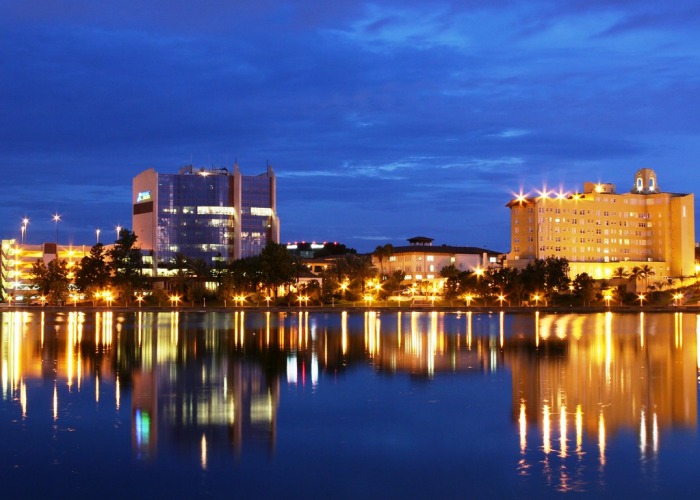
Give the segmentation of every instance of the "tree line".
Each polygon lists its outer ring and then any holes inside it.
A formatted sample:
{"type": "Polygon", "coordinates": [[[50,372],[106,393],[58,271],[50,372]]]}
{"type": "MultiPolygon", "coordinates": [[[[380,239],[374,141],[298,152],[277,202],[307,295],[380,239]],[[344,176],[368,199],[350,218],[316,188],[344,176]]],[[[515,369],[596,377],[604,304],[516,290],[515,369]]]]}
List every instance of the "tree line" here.
{"type": "MultiPolygon", "coordinates": [[[[154,304],[164,304],[174,296],[196,304],[209,299],[227,303],[242,302],[248,304],[293,304],[303,299],[308,306],[342,302],[383,301],[426,296],[448,304],[461,300],[474,305],[495,305],[554,304],[558,299],[575,297],[580,305],[588,305],[601,299],[601,284],[585,273],[569,279],[569,262],[562,258],[535,259],[522,269],[497,267],[463,271],[450,264],[439,271],[442,287],[433,280],[407,285],[404,271],[385,272],[384,264],[394,253],[390,244],[377,247],[371,255],[348,253],[326,256],[327,266],[318,279],[314,278],[298,256],[291,254],[283,244],[269,243],[259,255],[212,266],[201,260],[187,258],[179,254],[167,265],[169,269],[168,290],[153,290],[150,278],[143,273],[143,254],[137,244],[137,235],[123,227],[113,247],[107,251],[99,242],[91,248],[90,253],[72,266],[64,260],[55,259],[46,264],[40,258],[32,267],[31,280],[39,296],[48,303],[65,304],[79,296],[91,301],[106,300],[105,291],[109,291],[110,300],[132,305],[136,300],[147,300],[154,304]],[[374,266],[372,256],[380,266],[374,266]]],[[[647,265],[628,270],[623,267],[616,269],[612,277],[618,284],[613,288],[615,301],[632,300],[624,283],[643,281],[646,289],[654,271],[647,265]]]]}

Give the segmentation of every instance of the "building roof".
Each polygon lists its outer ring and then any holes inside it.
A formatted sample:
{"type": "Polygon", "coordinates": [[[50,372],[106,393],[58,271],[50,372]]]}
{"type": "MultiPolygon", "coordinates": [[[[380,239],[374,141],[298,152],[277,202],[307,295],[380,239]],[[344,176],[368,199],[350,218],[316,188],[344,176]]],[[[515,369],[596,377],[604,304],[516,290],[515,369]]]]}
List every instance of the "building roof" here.
{"type": "Polygon", "coordinates": [[[393,247],[393,254],[419,253],[442,254],[456,254],[481,255],[485,253],[492,256],[498,256],[502,252],[499,252],[479,247],[465,246],[458,246],[442,245],[438,246],[418,245],[411,245],[407,246],[393,247]]]}

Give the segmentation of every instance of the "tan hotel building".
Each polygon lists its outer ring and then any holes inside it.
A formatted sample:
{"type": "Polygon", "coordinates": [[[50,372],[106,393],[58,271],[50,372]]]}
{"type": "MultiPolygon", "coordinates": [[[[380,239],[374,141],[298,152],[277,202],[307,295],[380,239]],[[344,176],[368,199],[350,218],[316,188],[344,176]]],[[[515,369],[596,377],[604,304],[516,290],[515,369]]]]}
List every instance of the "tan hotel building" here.
{"type": "Polygon", "coordinates": [[[506,262],[507,266],[521,268],[533,260],[551,257],[566,258],[569,262],[571,279],[584,272],[596,279],[612,278],[614,268],[625,267],[629,271],[636,266],[649,265],[655,273],[650,282],[667,277],[691,276],[695,274],[694,194],[661,193],[654,170],[645,168],[636,172],[632,189],[625,193],[616,193],[614,184],[585,182],[583,193],[545,193],[535,197],[517,196],[506,205],[511,209],[511,249],[506,262]]]}

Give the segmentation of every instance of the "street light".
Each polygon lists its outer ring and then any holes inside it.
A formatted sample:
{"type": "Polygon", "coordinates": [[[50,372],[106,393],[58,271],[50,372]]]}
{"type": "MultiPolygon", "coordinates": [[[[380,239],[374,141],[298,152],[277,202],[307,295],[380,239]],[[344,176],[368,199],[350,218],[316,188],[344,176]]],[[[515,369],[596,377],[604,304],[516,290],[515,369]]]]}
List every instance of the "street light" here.
{"type": "Polygon", "coordinates": [[[643,307],[643,302],[645,299],[645,295],[641,293],[639,294],[638,295],[638,299],[640,302],[640,306],[643,307]]]}
{"type": "Polygon", "coordinates": [[[465,298],[467,307],[470,307],[471,301],[473,300],[473,296],[470,293],[465,296],[465,298]]]}
{"type": "MultiPolygon", "coordinates": [[[[58,223],[61,219],[61,216],[57,213],[55,213],[52,218],[52,219],[55,223],[56,227],[56,242],[57,248],[58,246],[58,223]]],[[[58,252],[58,248],[57,249],[57,254],[58,252]]]]}
{"type": "Polygon", "coordinates": [[[270,306],[271,296],[267,295],[265,299],[267,303],[267,307],[269,308],[270,306]]]}
{"type": "Polygon", "coordinates": [[[505,296],[502,294],[501,293],[498,297],[498,299],[500,302],[500,307],[503,307],[503,301],[505,300],[505,296]]]}
{"type": "Polygon", "coordinates": [[[673,295],[674,303],[675,306],[679,306],[680,305],[680,301],[684,298],[684,295],[681,293],[677,293],[673,295]]]}
{"type": "Polygon", "coordinates": [[[122,228],[120,225],[117,225],[115,229],[116,229],[117,240],[119,239],[122,228]]]}
{"type": "Polygon", "coordinates": [[[534,299],[536,303],[536,307],[538,307],[539,301],[541,298],[539,294],[537,292],[535,295],[534,293],[533,299],[534,299]]]}
{"type": "Polygon", "coordinates": [[[177,307],[180,297],[179,295],[173,295],[169,297],[172,303],[173,307],[177,307]]]}
{"type": "Polygon", "coordinates": [[[605,290],[603,293],[603,297],[605,301],[608,308],[610,307],[610,302],[612,299],[612,291],[610,290],[605,290]]]}
{"type": "Polygon", "coordinates": [[[144,299],[143,294],[141,293],[136,296],[136,299],[138,303],[139,308],[140,308],[144,299]]]}
{"type": "Polygon", "coordinates": [[[25,237],[27,229],[27,226],[29,222],[29,219],[25,217],[22,221],[21,235],[22,245],[24,245],[25,241],[25,237]]]}
{"type": "Polygon", "coordinates": [[[99,244],[99,239],[101,230],[98,227],[96,230],[96,243],[99,244]]]}

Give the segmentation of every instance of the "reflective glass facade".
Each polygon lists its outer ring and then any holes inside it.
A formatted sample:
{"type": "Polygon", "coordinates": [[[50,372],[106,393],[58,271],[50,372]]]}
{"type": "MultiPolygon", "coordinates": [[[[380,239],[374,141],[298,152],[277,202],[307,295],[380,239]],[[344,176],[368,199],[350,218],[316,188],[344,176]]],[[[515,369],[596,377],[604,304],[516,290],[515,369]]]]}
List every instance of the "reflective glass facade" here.
{"type": "Polygon", "coordinates": [[[234,246],[235,210],[232,197],[232,177],[228,175],[170,174],[159,174],[158,179],[158,222],[156,252],[160,262],[173,262],[178,253],[192,259],[202,259],[210,265],[217,259],[228,261],[234,258],[234,246]]]}
{"type": "Polygon", "coordinates": [[[178,174],[160,174],[151,169],[144,171],[133,179],[133,227],[142,249],[153,252],[157,264],[165,264],[174,262],[178,253],[189,259],[202,259],[209,265],[259,254],[269,241],[279,242],[279,223],[276,212],[276,180],[272,169],[268,167],[267,172],[257,176],[242,176],[237,167],[231,172],[225,169],[195,169],[191,167],[183,167],[178,174]]]}
{"type": "Polygon", "coordinates": [[[241,256],[246,257],[260,254],[267,242],[272,239],[271,233],[273,226],[274,213],[270,205],[273,190],[270,178],[266,173],[258,176],[242,176],[241,212],[241,256]]]}

